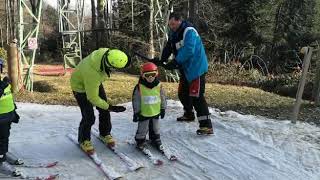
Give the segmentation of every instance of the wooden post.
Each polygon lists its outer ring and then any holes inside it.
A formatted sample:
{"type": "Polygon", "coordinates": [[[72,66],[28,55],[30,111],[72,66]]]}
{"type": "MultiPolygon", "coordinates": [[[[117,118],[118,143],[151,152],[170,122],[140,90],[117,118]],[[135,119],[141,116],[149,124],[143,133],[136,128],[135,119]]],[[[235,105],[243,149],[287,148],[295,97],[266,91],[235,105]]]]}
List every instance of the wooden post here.
{"type": "Polygon", "coordinates": [[[298,88],[296,96],[296,101],[293,110],[292,118],[291,122],[294,123],[296,123],[300,109],[301,104],[302,100],[302,97],[304,89],[306,78],[310,63],[312,55],[312,52],[313,48],[311,47],[305,47],[303,48],[304,52],[304,58],[302,70],[302,74],[301,78],[299,82],[298,88]]]}
{"type": "Polygon", "coordinates": [[[8,75],[11,81],[11,84],[13,93],[15,93],[19,91],[19,68],[18,64],[19,62],[18,57],[17,44],[15,43],[10,43],[8,47],[8,60],[7,58],[8,65],[8,75]]]}

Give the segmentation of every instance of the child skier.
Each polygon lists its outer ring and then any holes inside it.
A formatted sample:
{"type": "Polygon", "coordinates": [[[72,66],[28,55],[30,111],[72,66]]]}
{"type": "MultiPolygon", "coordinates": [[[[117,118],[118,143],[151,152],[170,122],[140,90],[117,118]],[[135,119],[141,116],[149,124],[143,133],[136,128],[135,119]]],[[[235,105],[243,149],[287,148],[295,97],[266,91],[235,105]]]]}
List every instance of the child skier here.
{"type": "Polygon", "coordinates": [[[4,63],[2,59],[0,59],[0,173],[1,173],[14,176],[19,176],[22,174],[18,171],[6,161],[10,159],[7,159],[6,155],[8,151],[9,138],[10,134],[11,123],[13,122],[18,123],[19,119],[19,115],[17,114],[15,110],[16,108],[11,90],[11,87],[8,76],[2,79],[1,76],[3,69],[4,63]]]}
{"type": "Polygon", "coordinates": [[[138,128],[136,132],[135,138],[138,149],[142,150],[145,146],[146,136],[149,130],[149,139],[151,140],[151,144],[155,147],[160,151],[164,151],[162,145],[160,138],[159,121],[159,115],[163,119],[165,115],[166,101],[165,94],[161,86],[161,84],[158,78],[158,69],[156,65],[150,62],[141,65],[141,75],[138,83],[135,87],[133,92],[132,101],[134,114],[133,119],[134,122],[138,122],[138,128]]]}

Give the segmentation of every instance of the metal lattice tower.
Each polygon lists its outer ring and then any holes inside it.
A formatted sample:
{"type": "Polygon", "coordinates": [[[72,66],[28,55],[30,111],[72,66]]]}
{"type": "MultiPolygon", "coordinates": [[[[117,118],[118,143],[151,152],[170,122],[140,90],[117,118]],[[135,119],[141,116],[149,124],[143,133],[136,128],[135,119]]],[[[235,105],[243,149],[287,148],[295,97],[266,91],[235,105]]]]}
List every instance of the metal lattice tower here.
{"type": "Polygon", "coordinates": [[[81,45],[81,33],[84,29],[83,24],[83,18],[84,0],[76,0],[73,8],[70,4],[70,0],[58,0],[58,4],[59,26],[59,31],[62,37],[62,50],[64,61],[64,68],[71,67],[75,67],[79,63],[82,58],[81,45]]]}
{"type": "Polygon", "coordinates": [[[34,63],[37,47],[37,42],[41,17],[43,0],[38,0],[36,8],[34,10],[35,12],[32,11],[32,7],[25,1],[27,0],[19,0],[19,22],[18,26],[19,36],[19,48],[21,61],[26,65],[27,65],[27,72],[23,80],[25,88],[30,91],[33,91],[33,69],[34,63]]]}

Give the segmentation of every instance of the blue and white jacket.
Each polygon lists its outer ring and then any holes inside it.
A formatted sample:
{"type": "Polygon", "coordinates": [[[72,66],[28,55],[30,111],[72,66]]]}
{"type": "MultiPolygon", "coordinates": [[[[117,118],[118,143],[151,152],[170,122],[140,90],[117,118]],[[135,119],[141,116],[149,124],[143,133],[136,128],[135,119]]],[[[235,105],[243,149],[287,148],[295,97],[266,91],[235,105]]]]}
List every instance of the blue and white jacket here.
{"type": "Polygon", "coordinates": [[[163,50],[161,60],[166,61],[172,53],[175,55],[175,60],[180,66],[186,78],[189,82],[199,77],[208,71],[208,62],[205,50],[200,36],[195,28],[191,26],[192,25],[187,22],[183,20],[179,28],[176,32],[170,31],[169,34],[169,39],[164,49],[163,50]]]}

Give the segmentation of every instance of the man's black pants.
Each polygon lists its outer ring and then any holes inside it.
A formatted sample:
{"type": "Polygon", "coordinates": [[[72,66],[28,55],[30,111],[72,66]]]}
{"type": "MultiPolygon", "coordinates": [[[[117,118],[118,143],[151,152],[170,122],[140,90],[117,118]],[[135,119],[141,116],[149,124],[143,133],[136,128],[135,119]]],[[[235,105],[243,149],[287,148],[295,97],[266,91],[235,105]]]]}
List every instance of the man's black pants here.
{"type": "MultiPolygon", "coordinates": [[[[92,125],[95,123],[95,118],[93,106],[89,101],[87,98],[86,93],[82,93],[74,92],[73,93],[81,110],[82,117],[79,128],[78,136],[78,140],[80,143],[86,140],[90,140],[91,130],[92,125]]],[[[110,112],[107,110],[102,109],[98,107],[96,107],[99,113],[99,129],[100,135],[105,136],[110,134],[112,126],[111,121],[110,112]]],[[[106,93],[105,92],[102,83],[99,87],[99,96],[103,99],[107,101],[106,93]]]]}
{"type": "Polygon", "coordinates": [[[207,127],[212,128],[212,125],[211,120],[209,116],[210,115],[208,107],[206,100],[204,96],[205,90],[205,76],[206,74],[201,75],[200,77],[196,79],[191,82],[188,82],[184,74],[182,73],[181,72],[178,93],[179,100],[180,100],[183,106],[186,113],[193,113],[193,106],[195,110],[196,111],[199,122],[199,126],[202,127],[207,127]]]}

